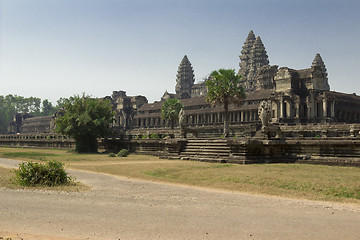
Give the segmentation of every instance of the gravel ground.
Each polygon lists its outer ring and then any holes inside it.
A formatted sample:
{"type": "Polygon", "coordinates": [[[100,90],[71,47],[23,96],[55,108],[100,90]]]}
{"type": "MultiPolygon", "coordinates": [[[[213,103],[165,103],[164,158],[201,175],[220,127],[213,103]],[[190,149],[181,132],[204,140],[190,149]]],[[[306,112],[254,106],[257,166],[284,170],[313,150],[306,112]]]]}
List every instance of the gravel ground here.
{"type": "MultiPolygon", "coordinates": [[[[353,205],[289,199],[203,189],[176,185],[156,183],[82,171],[69,170],[69,173],[80,181],[93,187],[90,191],[78,193],[69,193],[34,190],[18,190],[0,189],[0,237],[13,237],[13,239],[52,239],[56,240],[65,239],[328,239],[359,239],[360,231],[360,207],[353,205]]],[[[18,161],[5,159],[0,159],[0,166],[15,167],[18,161]]]]}

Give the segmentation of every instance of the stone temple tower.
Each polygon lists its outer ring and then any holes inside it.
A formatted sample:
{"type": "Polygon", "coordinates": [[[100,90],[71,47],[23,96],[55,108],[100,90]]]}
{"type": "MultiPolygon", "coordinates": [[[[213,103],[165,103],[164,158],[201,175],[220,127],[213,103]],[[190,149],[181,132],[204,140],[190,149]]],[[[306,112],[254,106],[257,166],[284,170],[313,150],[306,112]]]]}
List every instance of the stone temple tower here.
{"type": "Polygon", "coordinates": [[[246,76],[247,76],[249,72],[250,59],[250,55],[251,49],[254,44],[255,40],[255,36],[252,30],[249,33],[247,38],[245,42],[244,43],[243,50],[241,51],[241,55],[239,56],[240,60],[240,65],[239,63],[240,69],[237,75],[246,76]]]}
{"type": "Polygon", "coordinates": [[[246,91],[251,91],[255,90],[256,86],[258,85],[256,81],[257,74],[261,67],[269,65],[269,62],[267,53],[260,37],[259,36],[255,38],[253,31],[251,30],[244,44],[241,56],[240,57],[240,69],[238,74],[242,76],[242,82],[244,86],[246,91]]]}
{"type": "Polygon", "coordinates": [[[328,82],[328,76],[326,67],[319,53],[317,53],[312,63],[311,69],[312,81],[312,88],[319,90],[324,90],[328,91],[330,90],[330,86],[328,82]]]}
{"type": "Polygon", "coordinates": [[[182,60],[178,68],[177,77],[176,83],[177,82],[175,89],[176,93],[176,94],[180,96],[180,98],[190,98],[191,96],[191,90],[195,80],[194,76],[194,72],[191,64],[187,56],[185,55],[182,60]]]}

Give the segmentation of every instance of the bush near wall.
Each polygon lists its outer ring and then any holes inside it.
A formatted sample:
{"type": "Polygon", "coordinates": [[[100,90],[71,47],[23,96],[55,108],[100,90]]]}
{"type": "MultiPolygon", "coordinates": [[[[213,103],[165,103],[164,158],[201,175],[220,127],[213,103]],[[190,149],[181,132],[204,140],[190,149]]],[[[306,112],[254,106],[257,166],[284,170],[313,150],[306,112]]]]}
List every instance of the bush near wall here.
{"type": "Polygon", "coordinates": [[[130,154],[129,153],[127,149],[122,149],[122,151],[121,149],[117,155],[119,157],[126,157],[130,154]]]}

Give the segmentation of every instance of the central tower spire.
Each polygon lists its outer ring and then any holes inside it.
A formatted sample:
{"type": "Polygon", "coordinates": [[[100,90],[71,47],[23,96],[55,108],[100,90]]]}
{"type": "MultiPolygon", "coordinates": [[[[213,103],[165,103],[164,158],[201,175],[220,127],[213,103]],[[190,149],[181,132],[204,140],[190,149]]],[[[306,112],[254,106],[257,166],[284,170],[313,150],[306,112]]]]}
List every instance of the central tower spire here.
{"type": "Polygon", "coordinates": [[[256,38],[252,30],[251,30],[244,44],[243,49],[241,53],[240,60],[240,65],[239,63],[240,68],[238,74],[242,76],[242,82],[244,85],[246,91],[250,91],[255,90],[256,86],[257,86],[256,81],[257,74],[261,67],[269,65],[269,62],[267,53],[260,37],[258,35],[256,38]]]}
{"type": "Polygon", "coordinates": [[[176,94],[180,95],[180,98],[190,98],[191,96],[191,89],[194,84],[195,79],[194,78],[194,72],[191,64],[187,56],[185,55],[182,60],[178,68],[177,77],[176,83],[177,82],[175,89],[176,93],[176,94]]]}

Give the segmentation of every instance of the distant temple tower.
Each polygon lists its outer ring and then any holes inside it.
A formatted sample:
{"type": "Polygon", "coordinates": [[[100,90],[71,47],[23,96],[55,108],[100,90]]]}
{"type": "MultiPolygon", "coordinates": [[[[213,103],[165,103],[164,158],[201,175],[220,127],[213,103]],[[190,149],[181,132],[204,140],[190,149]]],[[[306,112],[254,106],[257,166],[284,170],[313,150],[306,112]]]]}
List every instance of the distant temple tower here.
{"type": "Polygon", "coordinates": [[[191,96],[191,91],[195,81],[193,68],[187,56],[185,55],[182,60],[178,68],[177,77],[176,83],[177,81],[177,83],[175,88],[176,94],[180,96],[180,98],[190,98],[191,96]]]}
{"type": "Polygon", "coordinates": [[[312,75],[313,79],[313,84],[314,84],[313,88],[319,90],[324,90],[329,91],[330,89],[330,87],[328,81],[328,76],[326,67],[319,53],[317,53],[312,63],[311,70],[312,75]]]}
{"type": "Polygon", "coordinates": [[[242,75],[242,82],[244,85],[246,91],[253,91],[259,84],[255,81],[259,70],[264,66],[269,65],[268,55],[262,42],[259,36],[255,38],[253,31],[251,30],[244,44],[243,49],[241,53],[240,60],[240,65],[239,63],[240,69],[238,75],[242,75]]]}

